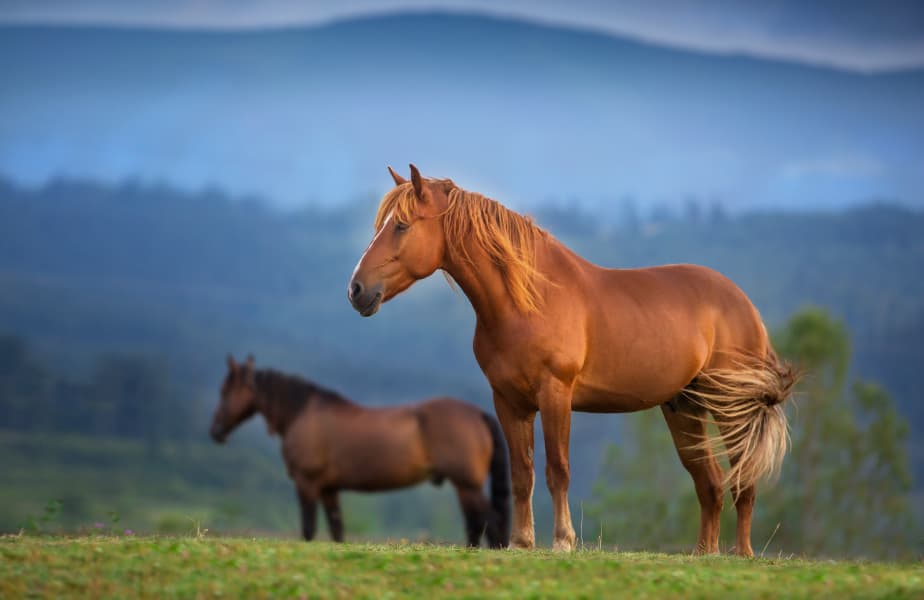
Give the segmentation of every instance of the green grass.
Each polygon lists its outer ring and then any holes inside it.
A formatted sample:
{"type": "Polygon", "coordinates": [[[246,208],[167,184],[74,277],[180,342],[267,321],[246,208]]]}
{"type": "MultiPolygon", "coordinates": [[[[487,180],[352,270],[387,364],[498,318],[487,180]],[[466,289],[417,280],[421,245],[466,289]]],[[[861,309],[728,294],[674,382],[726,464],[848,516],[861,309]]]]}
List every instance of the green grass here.
{"type": "Polygon", "coordinates": [[[791,598],[854,597],[924,598],[924,567],[920,564],[811,561],[795,559],[765,559],[587,551],[566,555],[543,551],[491,551],[420,545],[340,545],[265,539],[140,537],[52,537],[6,536],[0,539],[0,597],[46,596],[51,597],[376,597],[427,597],[450,595],[473,597],[603,597],[664,598],[668,597],[791,598]]]}

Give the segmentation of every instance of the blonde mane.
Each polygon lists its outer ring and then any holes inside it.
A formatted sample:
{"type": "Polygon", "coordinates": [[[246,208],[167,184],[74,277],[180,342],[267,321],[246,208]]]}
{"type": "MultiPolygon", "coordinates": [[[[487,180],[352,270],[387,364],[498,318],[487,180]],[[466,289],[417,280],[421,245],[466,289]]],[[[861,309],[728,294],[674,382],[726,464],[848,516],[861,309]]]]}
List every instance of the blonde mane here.
{"type": "MultiPolygon", "coordinates": [[[[529,218],[512,211],[496,201],[479,194],[461,189],[450,180],[426,180],[449,188],[447,209],[437,216],[443,220],[447,251],[453,261],[463,261],[474,264],[466,244],[468,240],[484,251],[501,272],[508,291],[517,309],[524,313],[537,312],[539,303],[539,295],[536,283],[542,276],[536,265],[536,241],[548,235],[529,218]]],[[[408,182],[395,187],[382,200],[375,219],[375,230],[379,230],[389,215],[402,222],[411,222],[416,215],[418,202],[412,184],[408,182]]]]}

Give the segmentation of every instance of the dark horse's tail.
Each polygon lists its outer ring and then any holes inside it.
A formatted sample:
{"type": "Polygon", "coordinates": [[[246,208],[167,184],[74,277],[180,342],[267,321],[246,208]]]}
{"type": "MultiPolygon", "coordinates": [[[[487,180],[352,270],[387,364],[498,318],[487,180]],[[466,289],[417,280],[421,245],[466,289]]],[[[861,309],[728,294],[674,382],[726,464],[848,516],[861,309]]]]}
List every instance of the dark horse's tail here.
{"type": "Polygon", "coordinates": [[[490,491],[492,512],[486,531],[489,545],[494,548],[504,548],[508,547],[510,537],[511,493],[508,451],[503,433],[497,420],[491,414],[483,413],[483,418],[491,435],[493,448],[490,465],[490,491]]]}

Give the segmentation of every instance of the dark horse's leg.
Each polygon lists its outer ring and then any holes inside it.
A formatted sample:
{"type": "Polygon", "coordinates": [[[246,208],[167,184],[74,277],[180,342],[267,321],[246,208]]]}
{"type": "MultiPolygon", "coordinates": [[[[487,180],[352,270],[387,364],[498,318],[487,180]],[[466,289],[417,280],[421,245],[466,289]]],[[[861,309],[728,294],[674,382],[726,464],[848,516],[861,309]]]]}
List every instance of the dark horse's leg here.
{"type": "Polygon", "coordinates": [[[321,497],[325,512],[326,517],[328,524],[331,538],[336,542],[343,542],[344,538],[342,517],[339,504],[338,494],[337,490],[328,490],[321,493],[321,497]]]}
{"type": "Polygon", "coordinates": [[[468,544],[471,547],[478,547],[480,543],[480,538],[486,531],[491,510],[490,504],[481,489],[477,487],[469,487],[461,485],[455,485],[464,517],[468,544]]]}
{"type": "Polygon", "coordinates": [[[719,524],[723,501],[723,478],[721,469],[710,449],[696,446],[706,438],[706,424],[700,415],[691,413],[694,409],[680,399],[676,408],[670,405],[662,405],[662,411],[668,425],[681,462],[693,479],[701,508],[701,519],[697,547],[697,553],[718,553],[719,524]]]}
{"type": "Polygon", "coordinates": [[[313,494],[309,493],[300,486],[297,490],[297,494],[300,506],[302,525],[302,535],[304,540],[308,541],[312,540],[315,534],[316,526],[316,500],[313,494]]]}

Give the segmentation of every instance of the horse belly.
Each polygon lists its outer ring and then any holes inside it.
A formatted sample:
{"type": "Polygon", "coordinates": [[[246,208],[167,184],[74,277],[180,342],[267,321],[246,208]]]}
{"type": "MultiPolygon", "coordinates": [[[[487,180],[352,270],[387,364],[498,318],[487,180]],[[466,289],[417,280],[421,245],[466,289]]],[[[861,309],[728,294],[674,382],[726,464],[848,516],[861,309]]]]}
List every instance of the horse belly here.
{"type": "Polygon", "coordinates": [[[708,343],[693,332],[684,332],[686,335],[674,335],[672,340],[665,340],[659,344],[652,344],[657,338],[649,336],[647,349],[639,345],[622,345],[617,340],[610,343],[608,352],[602,352],[597,356],[591,356],[576,381],[572,401],[573,410],[585,412],[631,412],[648,409],[667,402],[695,377],[708,353],[708,343]]]}
{"type": "Polygon", "coordinates": [[[391,429],[378,428],[374,431],[366,432],[365,436],[356,438],[345,450],[340,467],[342,480],[341,488],[361,491],[382,491],[402,488],[417,484],[429,477],[432,468],[419,431],[413,423],[395,423],[391,429]]]}
{"type": "Polygon", "coordinates": [[[599,413],[614,413],[633,412],[648,409],[663,403],[670,399],[674,394],[666,392],[667,388],[663,390],[642,392],[628,389],[608,388],[577,384],[572,397],[572,410],[580,412],[599,413]]]}

